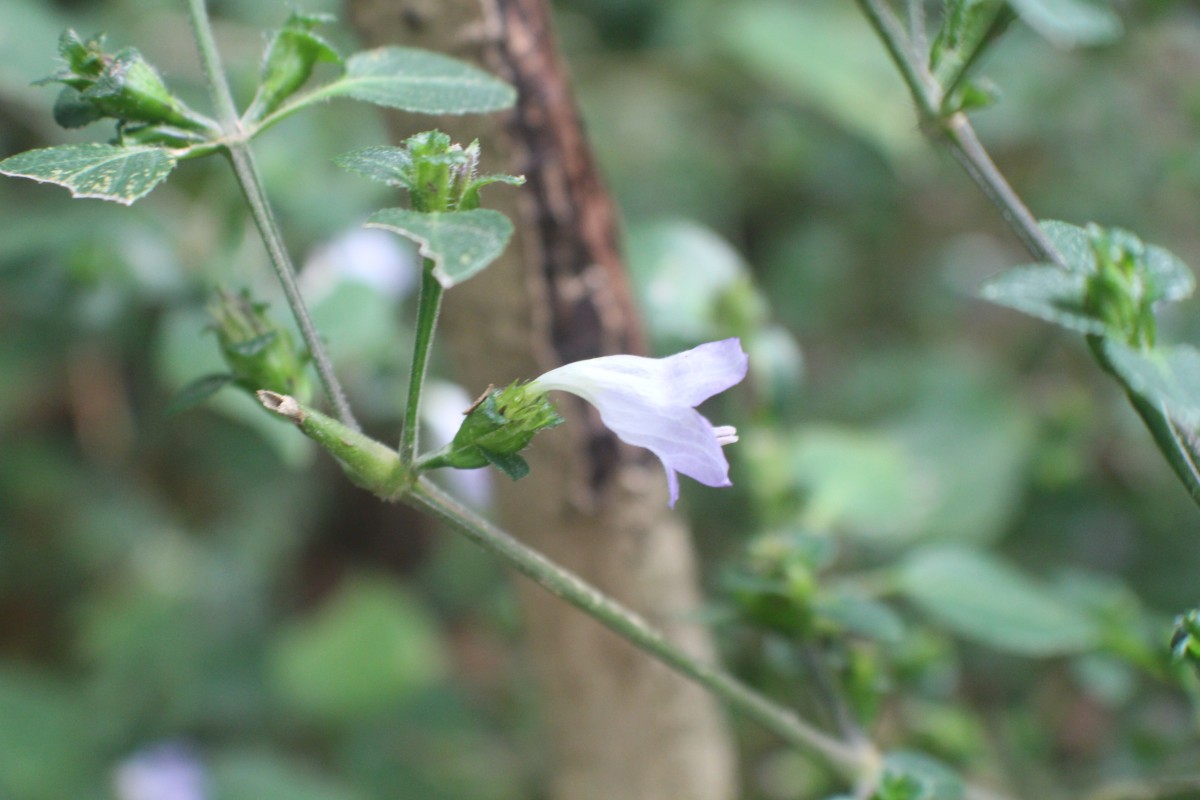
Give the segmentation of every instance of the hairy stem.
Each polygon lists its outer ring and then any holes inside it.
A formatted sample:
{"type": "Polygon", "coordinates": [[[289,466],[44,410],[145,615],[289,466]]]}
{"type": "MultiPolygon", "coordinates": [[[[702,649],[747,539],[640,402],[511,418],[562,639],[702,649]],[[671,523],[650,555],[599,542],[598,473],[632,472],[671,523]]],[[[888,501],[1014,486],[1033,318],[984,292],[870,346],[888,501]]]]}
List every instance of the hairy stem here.
{"type": "Polygon", "coordinates": [[[418,440],[420,404],[429,356],[440,310],[444,289],[432,272],[432,264],[426,261],[423,268],[418,305],[417,323],[404,420],[399,451],[401,462],[405,467],[412,465],[415,456],[418,440]]]}
{"type": "Polygon", "coordinates": [[[640,617],[579,578],[468,509],[421,476],[404,501],[437,517],[547,590],[600,622],[629,642],[720,697],[733,709],[746,715],[794,746],[815,752],[848,777],[859,777],[876,769],[880,760],[878,753],[867,743],[852,746],[822,732],[715,666],[698,661],[669,640],[640,617]]]}
{"type": "Polygon", "coordinates": [[[320,380],[341,422],[355,429],[359,428],[299,289],[296,273],[270,205],[251,150],[248,143],[248,135],[242,128],[214,39],[205,0],[187,0],[189,14],[200,57],[223,134],[223,144],[227,151],[237,179],[265,246],[270,260],[315,366],[320,380]]]}

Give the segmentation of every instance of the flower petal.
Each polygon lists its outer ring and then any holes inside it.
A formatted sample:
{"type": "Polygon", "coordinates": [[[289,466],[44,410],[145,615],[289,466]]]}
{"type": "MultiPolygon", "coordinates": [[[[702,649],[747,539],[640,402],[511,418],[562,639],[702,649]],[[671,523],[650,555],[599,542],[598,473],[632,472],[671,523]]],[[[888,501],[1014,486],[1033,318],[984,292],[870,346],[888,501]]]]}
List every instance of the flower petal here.
{"type": "Polygon", "coordinates": [[[738,337],[704,344],[662,360],[673,395],[693,408],[711,397],[735,385],[745,378],[748,368],[748,355],[742,350],[738,337]]]}

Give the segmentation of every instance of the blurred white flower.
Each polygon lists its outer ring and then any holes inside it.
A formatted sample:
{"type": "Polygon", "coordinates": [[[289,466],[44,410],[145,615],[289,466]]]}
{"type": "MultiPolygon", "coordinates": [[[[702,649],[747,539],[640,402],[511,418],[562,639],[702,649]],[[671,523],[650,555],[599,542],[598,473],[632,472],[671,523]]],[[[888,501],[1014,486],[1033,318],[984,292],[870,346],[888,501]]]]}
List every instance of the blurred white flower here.
{"type": "Polygon", "coordinates": [[[154,745],[136,752],[121,762],[116,768],[113,775],[113,788],[117,800],[207,800],[208,794],[206,773],[196,754],[186,745],[171,742],[154,745]]]}
{"type": "Polygon", "coordinates": [[[354,281],[365,284],[394,300],[401,300],[414,290],[418,281],[420,268],[415,253],[392,234],[377,229],[357,228],[313,248],[305,262],[301,279],[306,298],[314,304],[329,293],[341,281],[354,281]]]}

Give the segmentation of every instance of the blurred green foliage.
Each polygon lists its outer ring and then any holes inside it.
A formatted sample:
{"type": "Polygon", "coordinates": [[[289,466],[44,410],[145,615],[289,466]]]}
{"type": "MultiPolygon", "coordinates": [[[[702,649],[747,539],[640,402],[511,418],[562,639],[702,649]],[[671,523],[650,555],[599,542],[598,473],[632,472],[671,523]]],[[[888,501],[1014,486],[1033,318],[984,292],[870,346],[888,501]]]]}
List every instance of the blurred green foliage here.
{"type": "MultiPolygon", "coordinates": [[[[746,678],[819,721],[837,716],[810,690],[816,668],[841,689],[855,717],[887,749],[921,750],[973,777],[1007,783],[1013,794],[1050,800],[1104,781],[1141,781],[1189,772],[1197,759],[1197,678],[1169,662],[1172,616],[1193,605],[1200,550],[1195,511],[1127,405],[1072,335],[976,299],[984,280],[1030,259],[954,162],[922,142],[901,82],[851,2],[561,0],[558,21],[593,140],[625,218],[630,261],[655,346],[664,353],[727,335],[744,337],[753,375],[718,414],[741,427],[729,491],[683,489],[700,534],[726,658],[746,678]],[[767,608],[730,609],[746,586],[770,589],[767,608]]],[[[62,189],[0,181],[0,798],[107,798],[117,764],[163,741],[191,742],[208,771],[214,799],[536,798],[544,765],[534,720],[536,704],[515,654],[512,604],[497,566],[462,544],[431,538],[428,522],[352,489],[287,428],[232,391],[177,417],[165,413],[179,389],[222,366],[204,308],[218,284],[270,299],[277,320],[283,308],[231,177],[215,159],[185,164],[134,208],[70,200],[62,189]]],[[[999,101],[974,119],[997,161],[1039,216],[1125,228],[1199,264],[1200,13],[1182,0],[1127,7],[1124,37],[1097,49],[1060,49],[1016,23],[979,66],[1000,90],[999,101]]],[[[256,145],[266,183],[298,262],[314,254],[305,279],[316,317],[368,430],[390,440],[398,430],[413,303],[318,265],[317,250],[395,199],[393,191],[341,173],[330,158],[386,139],[371,108],[347,103],[288,119],[256,145]]],[[[136,45],[194,108],[207,108],[187,24],[174,0],[81,3],[8,0],[0,14],[0,154],[106,136],[52,125],[53,92],[27,85],[52,71],[60,30],[106,30],[114,47],[136,45]]],[[[843,791],[817,764],[740,724],[747,799],[821,798],[843,791]]],[[[244,104],[259,72],[263,30],[287,17],[285,3],[214,2],[225,61],[244,104]]],[[[886,792],[945,791],[936,761],[900,755],[886,792]]],[[[1192,300],[1159,318],[1165,341],[1200,341],[1192,300]]],[[[345,53],[355,49],[348,31],[333,26],[326,35],[345,53]]],[[[303,12],[338,11],[326,0],[304,4],[303,12]]]]}

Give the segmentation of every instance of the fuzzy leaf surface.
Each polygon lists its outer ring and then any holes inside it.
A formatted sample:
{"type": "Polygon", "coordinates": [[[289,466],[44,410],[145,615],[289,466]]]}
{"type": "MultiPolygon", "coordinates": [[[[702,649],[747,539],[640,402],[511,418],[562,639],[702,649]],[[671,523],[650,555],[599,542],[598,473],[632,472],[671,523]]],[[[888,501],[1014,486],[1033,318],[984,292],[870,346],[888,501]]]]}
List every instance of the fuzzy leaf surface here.
{"type": "Polygon", "coordinates": [[[176,158],[165,148],[149,146],[126,147],[94,143],[57,146],[28,151],[0,161],[0,173],[65,186],[78,198],[97,198],[129,205],[145,195],[166,178],[176,165],[176,158]]]}
{"type": "Polygon", "coordinates": [[[468,279],[483,270],[503,252],[513,232],[512,223],[502,213],[489,209],[449,212],[419,212],[409,209],[394,208],[379,211],[368,218],[367,226],[388,230],[417,242],[420,254],[434,262],[433,273],[443,287],[447,289],[468,279]]]}
{"type": "Polygon", "coordinates": [[[387,107],[425,114],[460,114],[488,112],[510,107],[516,100],[515,90],[503,81],[467,63],[436,53],[404,47],[387,47],[356,53],[348,59],[346,71],[342,77],[318,91],[325,97],[345,96],[387,107]]]}
{"type": "Polygon", "coordinates": [[[1103,4],[1086,0],[1010,0],[1010,4],[1025,23],[1051,42],[1061,47],[1090,46],[1110,43],[1121,36],[1123,29],[1120,19],[1114,11],[1103,4]]]}

